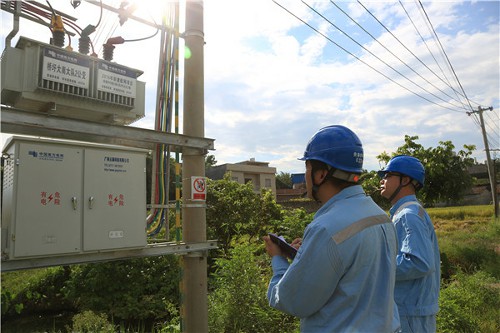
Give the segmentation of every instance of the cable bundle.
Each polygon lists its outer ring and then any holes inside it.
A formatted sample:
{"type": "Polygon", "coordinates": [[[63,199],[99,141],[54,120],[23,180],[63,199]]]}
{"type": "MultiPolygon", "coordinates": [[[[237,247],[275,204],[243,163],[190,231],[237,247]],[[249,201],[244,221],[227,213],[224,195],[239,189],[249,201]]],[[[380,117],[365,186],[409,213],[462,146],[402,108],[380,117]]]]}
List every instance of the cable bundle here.
{"type": "MultiPolygon", "coordinates": [[[[172,114],[175,108],[176,124],[175,132],[178,132],[177,124],[178,106],[178,47],[179,43],[178,28],[179,15],[178,4],[171,3],[170,6],[170,15],[165,15],[162,26],[161,47],[158,82],[157,95],[157,101],[155,125],[155,130],[163,132],[172,132],[172,114]],[[172,30],[165,27],[174,27],[172,30]]],[[[170,172],[170,147],[163,144],[157,144],[153,156],[152,179],[152,209],[147,219],[147,226],[148,236],[152,237],[158,234],[165,226],[165,238],[168,238],[169,230],[168,219],[168,215],[170,172]]],[[[177,240],[180,240],[180,223],[176,221],[177,236],[177,240]]],[[[179,205],[180,195],[178,196],[176,191],[177,208],[179,205]]],[[[178,152],[176,152],[176,160],[178,165],[178,152]]],[[[178,166],[176,168],[176,174],[180,173],[178,166]]],[[[177,182],[179,177],[175,177],[177,182]]],[[[176,212],[180,214],[180,210],[176,212]]],[[[180,220],[180,216],[176,220],[180,220]]]]}

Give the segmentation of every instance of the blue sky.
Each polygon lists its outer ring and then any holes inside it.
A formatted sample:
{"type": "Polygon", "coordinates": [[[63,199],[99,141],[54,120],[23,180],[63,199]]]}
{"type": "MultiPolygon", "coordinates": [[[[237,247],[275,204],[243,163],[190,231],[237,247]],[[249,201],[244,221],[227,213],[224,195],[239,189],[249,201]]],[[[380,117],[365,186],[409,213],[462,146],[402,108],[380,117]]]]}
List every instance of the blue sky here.
{"type": "MultiPolygon", "coordinates": [[[[459,89],[415,1],[374,1],[339,1],[335,3],[374,37],[375,41],[329,1],[306,1],[310,6],[363,46],[359,46],[299,0],[275,0],[353,55],[346,52],[290,14],[271,0],[204,0],[205,64],[205,136],[215,140],[215,150],[210,152],[220,164],[238,162],[252,158],[269,163],[280,172],[300,173],[304,170],[303,162],[296,160],[301,156],[309,138],[321,127],[332,124],[341,124],[349,127],[357,133],[364,145],[366,170],[376,170],[380,167],[375,157],[385,151],[390,153],[403,144],[405,135],[420,136],[417,142],[426,147],[437,147],[440,141],[452,141],[458,151],[465,144],[477,145],[474,155],[480,163],[485,160],[483,140],[476,117],[467,115],[460,99],[454,102],[455,92],[443,83],[445,74],[455,90],[459,89]],[[375,16],[390,32],[377,22],[375,16]],[[435,74],[427,69],[421,62],[433,70],[435,74]]],[[[499,149],[499,49],[499,18],[500,6],[498,1],[431,1],[422,4],[473,108],[491,106],[495,109],[484,113],[492,149],[499,149]]],[[[124,44],[115,50],[115,62],[145,71],[140,78],[147,86],[147,116],[131,126],[153,128],[159,42],[157,38],[139,43],[124,44]]],[[[52,6],[78,18],[81,27],[95,23],[99,14],[98,7],[85,2],[74,10],[66,0],[51,1],[52,6]]],[[[128,22],[113,33],[129,39],[150,35],[153,29],[128,22]]],[[[29,22],[22,20],[19,35],[47,42],[49,35],[42,29],[33,29],[29,22]]],[[[116,14],[105,15],[100,36],[106,36],[117,19],[116,14]]],[[[12,27],[11,15],[2,11],[2,50],[4,46],[4,37],[12,27]]],[[[137,12],[147,17],[162,1],[140,1],[149,6],[137,12]]],[[[95,46],[105,42],[96,37],[95,46]]],[[[118,6],[119,1],[103,1],[118,6]]],[[[496,158],[500,152],[492,152],[496,158]]]]}

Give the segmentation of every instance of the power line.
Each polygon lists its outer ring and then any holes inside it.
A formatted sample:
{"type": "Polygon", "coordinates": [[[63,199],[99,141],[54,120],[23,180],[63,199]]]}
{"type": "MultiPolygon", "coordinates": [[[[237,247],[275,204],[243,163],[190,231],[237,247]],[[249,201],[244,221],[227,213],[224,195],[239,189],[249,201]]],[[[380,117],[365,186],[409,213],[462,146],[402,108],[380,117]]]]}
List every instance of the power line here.
{"type": "MultiPolygon", "coordinates": [[[[431,35],[436,40],[440,47],[438,48],[442,53],[447,65],[455,80],[459,86],[461,91],[453,88],[443,70],[429,48],[425,40],[401,2],[400,3],[409,19],[443,74],[448,82],[446,82],[430,68],[406,46],[379,20],[362,4],[358,1],[361,6],[386,30],[422,64],[434,75],[440,79],[447,87],[451,88],[456,95],[457,99],[454,98],[445,93],[450,98],[461,103],[461,108],[465,111],[459,111],[439,104],[404,86],[346,49],[324,33],[307,22],[276,1],[277,0],[273,0],[274,3],[330,42],[351,56],[387,79],[409,92],[437,106],[456,112],[468,114],[479,128],[481,126],[477,114],[473,112],[467,112],[467,105],[463,102],[459,96],[463,97],[470,108],[472,109],[471,101],[467,96],[463,88],[439,39],[421,2],[419,8],[423,14],[424,20],[431,31],[431,35]]],[[[333,27],[385,65],[421,89],[435,97],[457,108],[457,106],[444,100],[428,91],[388,64],[372,52],[368,50],[362,45],[348,34],[303,0],[302,1],[305,5],[333,27]]],[[[411,69],[408,65],[381,43],[370,33],[331,0],[330,2],[373,39],[385,49],[405,65],[411,69]]],[[[489,121],[485,123],[486,127],[488,127],[492,133],[498,137],[498,129],[491,126],[489,121]]],[[[498,146],[498,141],[488,133],[488,141],[494,145],[498,146]]],[[[498,120],[493,120],[491,123],[498,123],[498,120]]],[[[433,85],[438,90],[443,91],[433,85]]]]}
{"type": "Polygon", "coordinates": [[[435,30],[423,6],[422,1],[418,0],[421,8],[424,13],[427,20],[432,28],[432,30],[438,41],[441,49],[444,54],[449,65],[455,78],[457,81],[462,91],[464,96],[466,99],[471,110],[473,111],[473,109],[462,85],[459,80],[453,67],[443,47],[435,30]]]}
{"type": "Polygon", "coordinates": [[[391,36],[411,54],[425,66],[428,68],[420,59],[420,58],[413,53],[404,43],[402,43],[400,39],[396,36],[387,28],[385,24],[384,24],[367,8],[358,0],[358,4],[362,6],[368,14],[376,20],[391,36]]]}
{"type": "MultiPolygon", "coordinates": [[[[450,98],[455,100],[460,103],[462,102],[456,99],[445,92],[425,78],[419,73],[410,66],[395,54],[384,45],[374,36],[369,32],[340,7],[332,0],[329,1],[335,6],[354,23],[359,27],[367,34],[376,42],[397,59],[404,65],[421,78],[436,89],[440,91],[444,94],[450,98]]],[[[416,56],[412,53],[417,59],[433,73],[437,76],[432,70],[428,67],[416,56]]],[[[446,101],[444,101],[456,107],[456,106],[446,101]]],[[[401,75],[405,76],[404,75],[397,72],[401,75]]],[[[336,28],[340,30],[337,26],[336,28]]],[[[361,44],[360,46],[364,48],[361,44]]],[[[368,52],[372,54],[369,50],[368,52]]],[[[420,85],[419,87],[423,89],[420,85]]],[[[383,63],[388,65],[385,62],[383,63]]],[[[462,105],[463,107],[463,102],[462,105]]]]}
{"type": "MultiPolygon", "coordinates": [[[[331,39],[327,36],[296,15],[280,4],[273,0],[273,2],[306,25],[316,32],[321,35],[329,41],[350,55],[370,68],[386,78],[392,82],[398,85],[402,88],[424,99],[433,104],[440,106],[440,105],[422,96],[421,96],[405,87],[399,83],[395,81],[370,65],[355,55],[338,44],[331,39]]],[[[451,109],[449,110],[456,111],[451,109]]]]}
{"type": "MultiPolygon", "coordinates": [[[[418,57],[414,55],[419,62],[423,65],[440,80],[449,87],[450,87],[455,94],[459,101],[464,107],[464,102],[463,104],[458,96],[458,95],[462,93],[460,92],[455,89],[454,89],[445,73],[425,40],[409,14],[402,2],[399,0],[399,2],[405,13],[406,13],[407,17],[412,24],[412,25],[426,47],[429,53],[440,70],[446,80],[446,82],[430,68],[418,57]]],[[[464,109],[466,109],[465,106],[464,109]]]]}
{"type": "MultiPolygon", "coordinates": [[[[435,39],[439,45],[441,51],[444,56],[445,60],[446,60],[451,72],[452,72],[456,81],[461,89],[466,100],[470,108],[470,109],[474,111],[470,102],[471,102],[466,93],[450,61],[448,56],[445,51],[435,30],[423,6],[422,2],[419,0],[418,1],[421,9],[426,19],[432,30],[432,32],[435,37],[435,39]]],[[[481,122],[478,117],[474,112],[474,120],[477,125],[481,128],[481,122]]],[[[488,142],[492,140],[491,135],[487,132],[486,138],[488,142]]],[[[497,131],[493,130],[494,133],[498,135],[497,131]]],[[[488,127],[490,127],[489,125],[488,123],[488,127]]]]}
{"type": "MultiPolygon", "coordinates": [[[[364,64],[387,79],[396,84],[402,88],[415,95],[425,100],[430,103],[449,110],[455,112],[463,113],[463,112],[439,104],[409,89],[380,71],[375,68],[366,62],[334,41],[329,37],[314,27],[304,20],[293,13],[275,0],[273,2],[313,30],[322,36],[345,52],[364,64]]],[[[411,82],[418,86],[418,85],[396,70],[387,64],[379,58],[369,51],[367,50],[369,52],[378,59],[411,82]]],[[[336,27],[336,26],[325,18],[324,19],[329,23],[336,27]]],[[[434,96],[440,99],[440,98],[431,93],[434,96]]],[[[363,46],[356,42],[359,45],[364,48],[363,46]]],[[[423,88],[419,86],[422,89],[429,92],[423,88]]],[[[449,102],[445,101],[446,103],[450,104],[449,102]]],[[[320,16],[324,17],[317,12],[320,16]]]]}

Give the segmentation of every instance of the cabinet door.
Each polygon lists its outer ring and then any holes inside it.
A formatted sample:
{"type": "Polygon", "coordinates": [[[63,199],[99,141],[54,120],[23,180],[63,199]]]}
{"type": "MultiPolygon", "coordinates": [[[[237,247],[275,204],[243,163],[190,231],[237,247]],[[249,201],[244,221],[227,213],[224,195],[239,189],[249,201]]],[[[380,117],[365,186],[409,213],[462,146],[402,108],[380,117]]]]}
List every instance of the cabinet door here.
{"type": "Polygon", "coordinates": [[[83,241],[84,251],[125,248],[132,247],[142,247],[146,245],[146,196],[145,153],[136,152],[105,150],[85,148],[84,194],[85,202],[84,206],[83,241]]]}
{"type": "Polygon", "coordinates": [[[15,168],[17,185],[15,215],[15,226],[13,244],[15,257],[21,257],[71,253],[81,251],[81,206],[83,162],[81,149],[60,145],[19,142],[18,164],[15,168]]]}

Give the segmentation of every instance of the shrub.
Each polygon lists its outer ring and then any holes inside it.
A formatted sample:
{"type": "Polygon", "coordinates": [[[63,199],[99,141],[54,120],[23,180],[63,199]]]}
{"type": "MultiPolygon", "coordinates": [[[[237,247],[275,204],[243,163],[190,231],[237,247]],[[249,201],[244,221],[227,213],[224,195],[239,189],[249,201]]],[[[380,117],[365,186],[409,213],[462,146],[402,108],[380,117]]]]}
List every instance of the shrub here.
{"type": "Polygon", "coordinates": [[[297,329],[298,321],[294,318],[269,307],[266,297],[267,286],[270,276],[268,257],[264,259],[264,255],[257,256],[253,254],[259,247],[251,244],[238,244],[231,249],[227,258],[221,257],[216,260],[217,269],[212,276],[213,290],[209,295],[209,328],[211,332],[224,333],[250,332],[255,333],[292,332],[297,329]]]}
{"type": "Polygon", "coordinates": [[[97,314],[89,310],[81,313],[77,314],[73,317],[73,326],[71,330],[68,329],[68,331],[82,333],[111,333],[115,332],[115,328],[113,324],[109,322],[105,314],[97,314]]]}
{"type": "Polygon", "coordinates": [[[175,256],[159,256],[157,257],[134,259],[113,262],[79,265],[73,267],[70,279],[66,283],[65,291],[67,298],[75,303],[78,307],[79,311],[90,310],[100,313],[105,313],[112,317],[115,322],[119,321],[128,326],[146,325],[148,329],[157,322],[168,321],[177,316],[177,309],[179,305],[179,298],[178,285],[180,275],[178,261],[175,256]]]}
{"type": "Polygon", "coordinates": [[[472,275],[468,275],[462,272],[460,272],[453,277],[453,282],[442,287],[439,300],[440,310],[437,317],[437,324],[438,332],[445,333],[463,332],[465,333],[469,332],[473,333],[478,332],[495,333],[500,331],[500,293],[497,281],[490,275],[484,272],[478,272],[472,275]]]}
{"type": "Polygon", "coordinates": [[[70,311],[74,310],[72,303],[66,300],[62,292],[63,286],[69,275],[69,268],[66,266],[58,266],[58,267],[21,272],[10,272],[2,274],[2,284],[5,276],[13,276],[13,281],[2,287],[2,315],[3,319],[20,314],[26,315],[31,313],[46,312],[50,313],[70,311]],[[27,281],[20,281],[17,277],[25,277],[27,281]],[[29,277],[30,273],[33,277],[29,277]]]}

